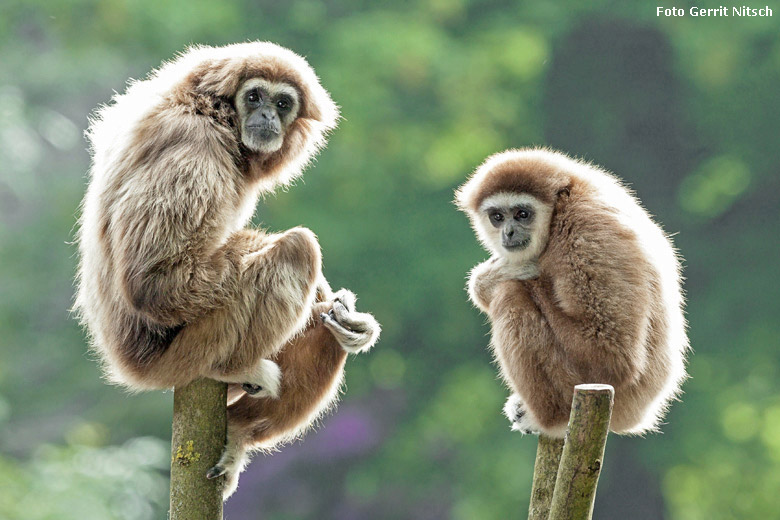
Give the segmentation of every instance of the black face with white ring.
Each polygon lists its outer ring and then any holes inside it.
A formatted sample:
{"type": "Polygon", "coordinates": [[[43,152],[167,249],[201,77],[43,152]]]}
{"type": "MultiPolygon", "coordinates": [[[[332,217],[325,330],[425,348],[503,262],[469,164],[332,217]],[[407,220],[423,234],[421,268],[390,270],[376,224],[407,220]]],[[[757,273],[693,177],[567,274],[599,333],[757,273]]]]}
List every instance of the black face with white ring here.
{"type": "Polygon", "coordinates": [[[287,128],[296,119],[299,109],[299,95],[295,87],[286,83],[271,82],[262,78],[255,78],[246,81],[241,87],[236,95],[235,102],[240,121],[242,142],[251,150],[263,153],[271,153],[281,148],[287,128]]]}
{"type": "Polygon", "coordinates": [[[515,205],[517,206],[505,207],[492,206],[485,209],[485,212],[490,223],[495,229],[500,230],[501,236],[501,243],[504,248],[509,251],[515,251],[524,249],[530,244],[534,229],[535,212],[534,208],[529,205],[515,205]]]}

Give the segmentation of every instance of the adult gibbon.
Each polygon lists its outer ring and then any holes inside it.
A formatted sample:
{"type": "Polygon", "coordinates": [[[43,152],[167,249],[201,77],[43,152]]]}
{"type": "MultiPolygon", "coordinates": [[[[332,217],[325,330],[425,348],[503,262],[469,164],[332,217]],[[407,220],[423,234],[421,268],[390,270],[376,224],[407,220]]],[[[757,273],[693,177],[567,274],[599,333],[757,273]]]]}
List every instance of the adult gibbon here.
{"type": "MultiPolygon", "coordinates": [[[[203,376],[232,383],[230,420],[246,425],[247,417],[280,439],[301,430],[335,399],[334,385],[340,380],[344,357],[331,351],[334,344],[354,353],[371,347],[379,335],[379,324],[368,314],[355,312],[353,295],[346,290],[333,294],[321,273],[321,251],[314,233],[302,227],[276,234],[245,228],[261,195],[291,183],[323,145],[338,119],[338,109],[305,59],[288,50],[265,41],[218,47],[194,47],[127,88],[94,113],[88,133],[93,160],[78,233],[80,260],[75,308],[89,332],[93,348],[99,354],[109,380],[134,390],[171,388],[203,376]],[[316,385],[297,393],[296,382],[315,383],[299,376],[314,367],[319,370],[316,385]],[[279,399],[274,406],[261,404],[271,398],[279,399]],[[247,395],[260,399],[252,406],[247,395]]],[[[267,445],[272,441],[260,434],[228,440],[234,452],[250,447],[257,436],[267,445]]]]}

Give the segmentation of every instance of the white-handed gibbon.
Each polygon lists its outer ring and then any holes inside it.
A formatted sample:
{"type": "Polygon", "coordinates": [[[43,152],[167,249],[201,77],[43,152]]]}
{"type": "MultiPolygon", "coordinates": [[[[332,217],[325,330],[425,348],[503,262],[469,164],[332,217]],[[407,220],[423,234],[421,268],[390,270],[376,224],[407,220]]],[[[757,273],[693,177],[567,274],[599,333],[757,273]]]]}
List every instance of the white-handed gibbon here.
{"type": "Polygon", "coordinates": [[[630,191],[614,176],[594,166],[548,149],[509,150],[489,157],[457,191],[456,203],[469,217],[477,236],[493,257],[471,270],[468,289],[472,302],[489,317],[492,328],[491,344],[503,378],[513,392],[504,409],[515,430],[562,437],[566,431],[575,384],[606,383],[616,388],[611,430],[635,435],[656,428],[670,401],[678,395],[685,373],[685,356],[689,347],[683,310],[679,259],[668,236],[657,226],[630,191]]]}
{"type": "Polygon", "coordinates": [[[231,388],[230,431],[242,431],[233,421],[254,432],[228,441],[243,450],[259,437],[266,446],[295,434],[332,403],[343,368],[343,350],[357,352],[369,348],[378,338],[379,326],[371,315],[354,311],[354,296],[346,290],[333,295],[321,272],[321,250],[313,232],[299,227],[277,234],[246,228],[260,195],[291,183],[325,143],[328,132],[336,126],[339,111],[307,62],[295,53],[271,43],[255,42],[218,47],[194,47],[128,88],[94,113],[88,133],[93,160],[78,233],[80,258],[75,307],[102,362],[107,378],[132,390],[161,389],[184,385],[201,376],[236,384],[231,388]],[[316,383],[302,375],[318,370],[316,383]],[[260,399],[251,405],[245,395],[260,399]],[[255,430],[245,426],[254,420],[255,430]],[[296,384],[312,385],[297,390],[296,384]]]}

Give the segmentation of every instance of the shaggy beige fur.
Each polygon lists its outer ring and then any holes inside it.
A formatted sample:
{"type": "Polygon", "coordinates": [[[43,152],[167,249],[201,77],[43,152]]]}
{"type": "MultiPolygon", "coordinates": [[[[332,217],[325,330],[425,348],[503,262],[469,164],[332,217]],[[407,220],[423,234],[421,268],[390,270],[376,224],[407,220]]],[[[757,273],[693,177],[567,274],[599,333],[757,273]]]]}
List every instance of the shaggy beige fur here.
{"type": "Polygon", "coordinates": [[[469,297],[490,319],[492,326],[492,346],[504,380],[515,393],[507,403],[507,412],[516,429],[541,432],[560,437],[565,433],[575,384],[606,383],[615,386],[615,402],[611,428],[617,433],[641,433],[655,428],[685,378],[685,357],[688,347],[683,309],[679,259],[668,237],[616,177],[594,166],[568,158],[561,153],[540,149],[509,150],[488,158],[457,192],[456,203],[468,215],[478,235],[495,256],[472,271],[469,297]],[[531,194],[540,204],[552,208],[547,244],[536,260],[539,274],[529,279],[506,275],[513,258],[490,243],[479,213],[482,202],[493,194],[531,194]]]}
{"type": "Polygon", "coordinates": [[[78,234],[80,260],[75,308],[86,327],[109,380],[135,390],[171,388],[204,376],[234,383],[248,383],[264,387],[255,397],[271,396],[279,400],[243,398],[243,392],[234,388],[230,416],[231,443],[244,450],[261,441],[267,447],[305,429],[319,413],[332,404],[343,371],[344,351],[358,352],[369,348],[378,338],[379,326],[371,316],[344,306],[322,277],[320,248],[314,233],[301,227],[275,234],[245,228],[261,195],[293,181],[321,147],[338,120],[338,109],[304,58],[271,43],[255,42],[216,48],[195,46],[114,97],[111,103],[98,109],[88,131],[93,161],[78,234]],[[267,153],[255,153],[242,144],[240,115],[236,112],[234,96],[244,83],[259,79],[294,91],[297,111],[286,124],[280,149],[267,153]],[[314,305],[318,287],[322,301],[314,305]]]}

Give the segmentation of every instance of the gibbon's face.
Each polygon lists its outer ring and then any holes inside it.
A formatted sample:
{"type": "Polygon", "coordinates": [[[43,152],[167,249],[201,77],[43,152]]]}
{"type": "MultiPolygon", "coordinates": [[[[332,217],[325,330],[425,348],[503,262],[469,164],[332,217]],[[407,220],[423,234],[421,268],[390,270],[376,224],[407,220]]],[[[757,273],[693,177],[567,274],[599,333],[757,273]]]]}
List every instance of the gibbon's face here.
{"type": "Polygon", "coordinates": [[[296,88],[289,84],[271,82],[262,78],[252,78],[243,83],[236,94],[235,103],[241,126],[241,140],[246,147],[255,152],[262,153],[272,153],[278,151],[282,146],[286,132],[290,125],[296,118],[300,108],[300,97],[296,88]]]}
{"type": "Polygon", "coordinates": [[[543,251],[548,239],[552,207],[527,193],[501,192],[485,198],[479,208],[478,221],[478,231],[483,241],[494,253],[511,261],[520,263],[536,260],[543,251]]]}

